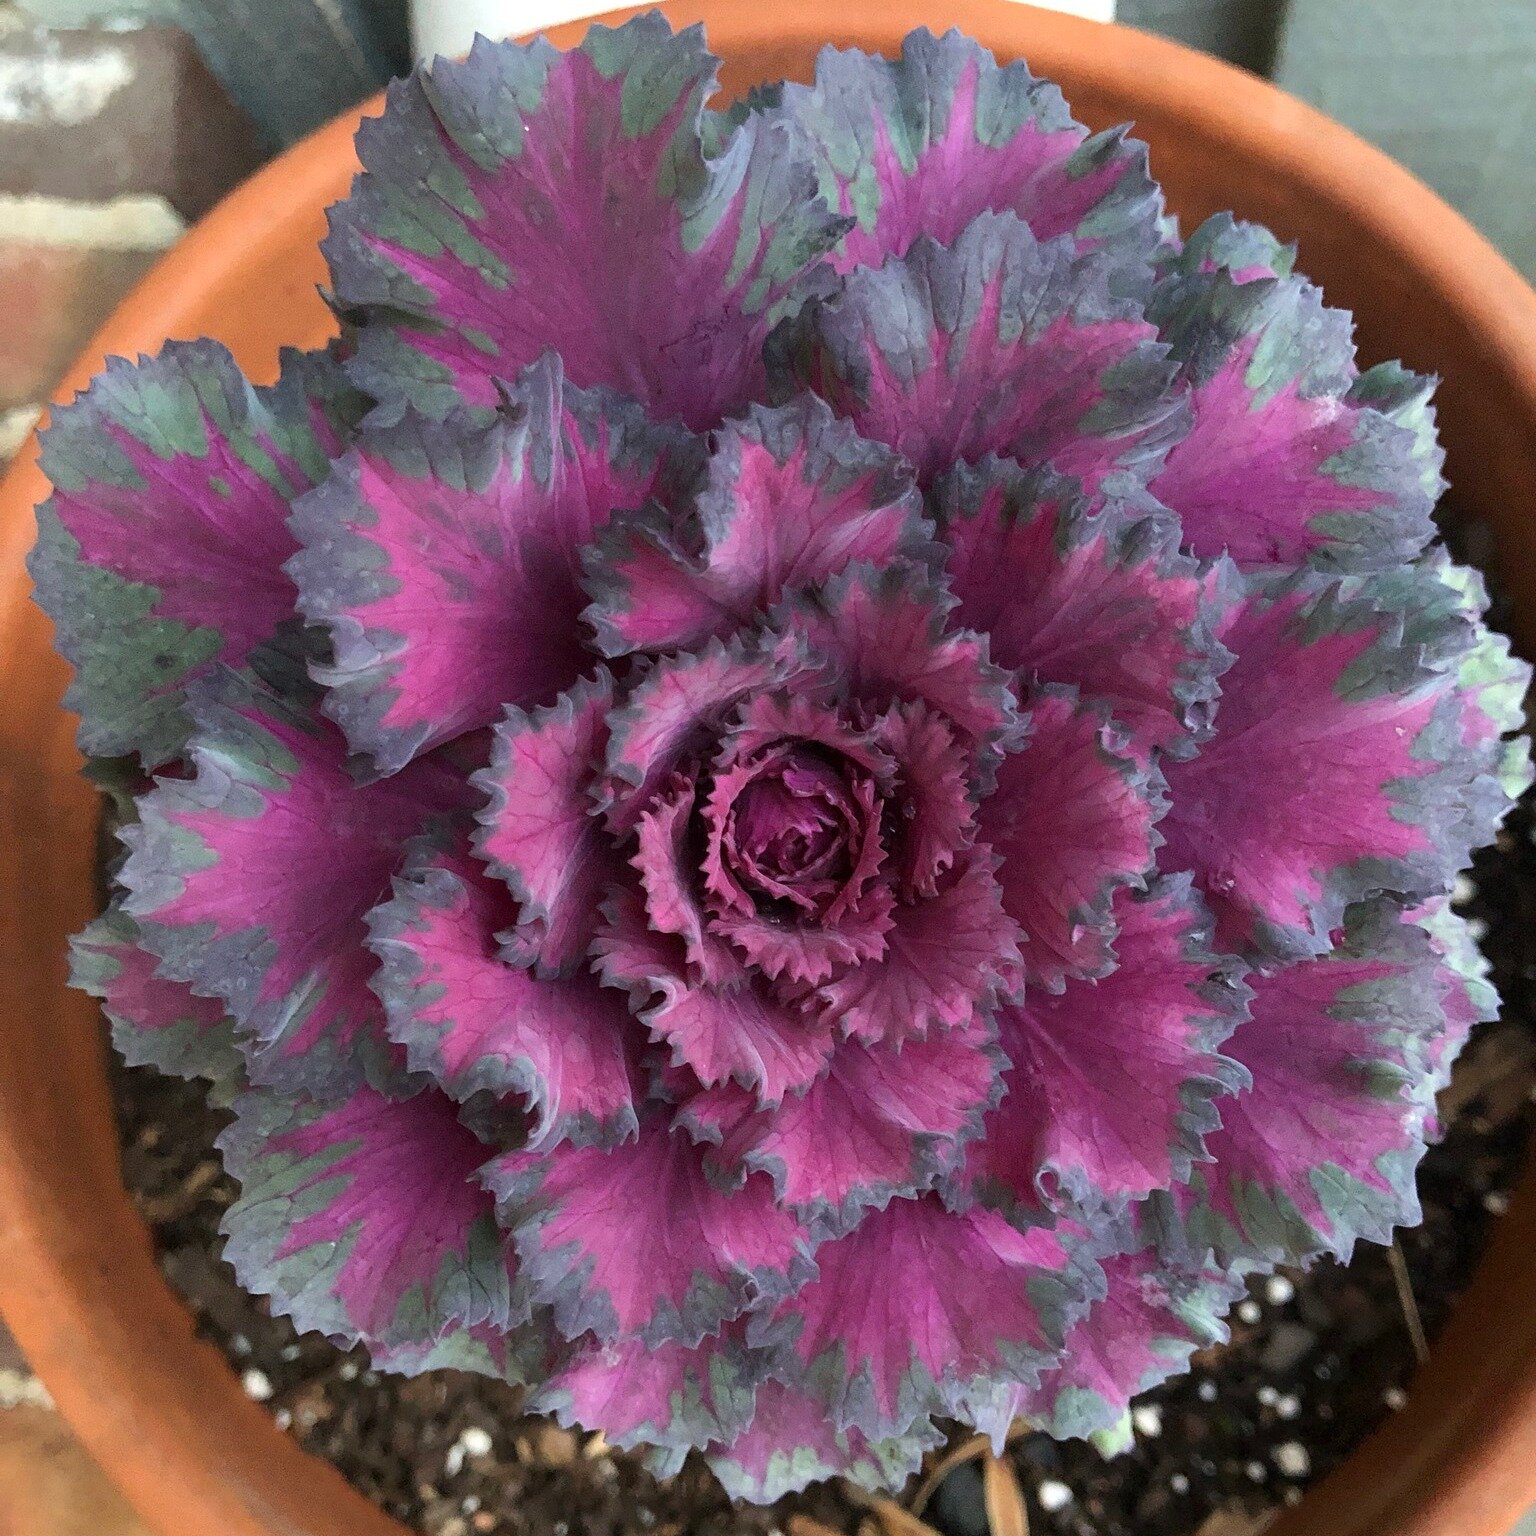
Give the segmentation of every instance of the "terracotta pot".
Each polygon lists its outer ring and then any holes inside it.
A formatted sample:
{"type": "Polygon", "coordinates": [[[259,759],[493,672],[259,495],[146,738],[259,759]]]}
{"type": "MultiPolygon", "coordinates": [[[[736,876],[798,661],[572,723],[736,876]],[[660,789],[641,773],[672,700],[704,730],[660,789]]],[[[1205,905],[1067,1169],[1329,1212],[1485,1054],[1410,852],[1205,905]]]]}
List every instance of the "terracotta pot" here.
{"type": "MultiPolygon", "coordinates": [[[[151,1524],[171,1536],[396,1536],[403,1532],[274,1426],[211,1347],[194,1339],[189,1316],[157,1272],[147,1232],[121,1186],[95,1004],[65,988],[65,936],[91,916],[96,801],[77,773],[72,721],[58,703],[66,680],[41,615],[29,604],[22,562],[45,486],[29,451],[0,486],[0,1267],[0,1308],[76,1431],[151,1524]]],[[[1303,268],[1357,314],[1365,359],[1396,357],[1443,376],[1441,422],[1460,505],[1494,527],[1500,573],[1518,608],[1519,640],[1536,653],[1536,295],[1462,220],[1409,175],[1342,129],[1258,80],[1161,40],[993,0],[678,0],[667,7],[677,24],[706,20],[730,90],[784,74],[805,78],[822,42],[893,53],[910,27],[956,25],[1062,83],[1077,112],[1096,126],[1134,119],[1175,208],[1190,220],[1229,206],[1300,242],[1303,268]]],[[[1275,1527],[1273,1536],[1501,1536],[1536,1497],[1536,1177],[1528,1177],[1403,1411],[1275,1527]]],[[[316,344],[329,329],[316,289],[324,206],[345,194],[353,169],[354,117],[335,123],[286,154],[229,198],[172,251],[98,336],[68,383],[82,388],[106,354],[152,351],[167,337],[218,336],[260,378],[272,377],[279,343],[316,344]]]]}

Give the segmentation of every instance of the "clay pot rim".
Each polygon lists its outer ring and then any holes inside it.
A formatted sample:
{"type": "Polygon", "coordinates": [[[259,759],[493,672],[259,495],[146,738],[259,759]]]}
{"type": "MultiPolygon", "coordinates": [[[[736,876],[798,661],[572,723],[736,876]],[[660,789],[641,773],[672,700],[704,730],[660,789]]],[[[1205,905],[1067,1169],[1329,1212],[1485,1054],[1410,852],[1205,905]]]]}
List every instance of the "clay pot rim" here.
{"type": "MultiPolygon", "coordinates": [[[[402,1530],[301,1451],[244,1397],[221,1357],[191,1340],[189,1318],[149,1260],[147,1235],[120,1188],[103,1194],[100,1232],[81,1231],[79,1191],[38,1155],[40,1110],[0,1114],[0,1306],[78,1433],[151,1522],[175,1536],[401,1536],[402,1530]],[[104,1233],[132,1251],[107,1253],[104,1233]],[[124,1276],[143,1290],[121,1296],[124,1276]]],[[[1536,295],[1485,241],[1416,179],[1351,133],[1253,76],[1161,39],[997,0],[846,0],[829,19],[814,0],[679,0],[664,7],[678,24],[706,19],[719,52],[773,57],[812,40],[887,52],[935,13],[1048,76],[1083,73],[1062,63],[1091,57],[1093,82],[1111,95],[1155,103],[1163,131],[1183,131],[1256,175],[1279,177],[1389,250],[1477,340],[1478,354],[1527,416],[1536,419],[1536,295]]],[[[1455,1356],[1479,1337],[1461,1309],[1402,1413],[1274,1529],[1275,1536],[1391,1532],[1396,1536],[1497,1536],[1536,1495],[1536,1341],[1526,1320],[1509,1317],[1508,1348],[1469,1365],[1455,1356]]],[[[219,204],[150,274],[86,349],[59,398],[84,385],[105,356],[155,348],[214,287],[251,241],[334,194],[339,167],[352,164],[351,136],[376,99],[299,143],[219,204]]],[[[58,670],[40,651],[44,628],[26,606],[21,559],[31,540],[30,509],[43,492],[32,449],[24,450],[0,487],[0,680],[17,688],[8,718],[0,718],[1,778],[21,804],[56,796],[64,810],[42,827],[81,829],[84,793],[75,782],[66,720],[56,705],[58,670]]],[[[44,892],[44,920],[5,906],[4,960],[75,927],[89,900],[84,851],[67,848],[59,881],[44,892]]],[[[40,1000],[82,1040],[94,1008],[61,989],[62,969],[48,957],[28,991],[0,973],[0,1016],[12,1031],[34,1028],[40,1000]]],[[[1536,1179],[1528,1175],[1473,1288],[1494,1295],[1486,1275],[1515,1269],[1514,1248],[1536,1249],[1536,1179]]],[[[98,1165],[111,1154],[98,1091],[87,1128],[98,1165]]],[[[0,1061],[0,1106],[51,1086],[8,1077],[0,1061]]],[[[563,47],[581,36],[585,21],[551,32],[563,47]]],[[[0,848],[0,885],[23,861],[0,848]]],[[[0,834],[22,839],[17,817],[0,834]]]]}

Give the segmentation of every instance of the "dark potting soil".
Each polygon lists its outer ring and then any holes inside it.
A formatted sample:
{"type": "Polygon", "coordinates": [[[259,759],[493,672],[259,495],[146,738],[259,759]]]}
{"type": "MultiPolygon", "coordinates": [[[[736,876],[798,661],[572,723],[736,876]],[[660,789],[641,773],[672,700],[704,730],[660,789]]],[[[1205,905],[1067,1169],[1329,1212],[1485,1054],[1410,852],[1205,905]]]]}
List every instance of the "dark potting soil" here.
{"type": "MultiPolygon", "coordinates": [[[[126,1181],[154,1235],[164,1272],[256,1398],[311,1452],[332,1462],[364,1495],[425,1536],[516,1533],[520,1536],[719,1536],[775,1532],[817,1536],[817,1525],[862,1536],[901,1534],[834,1484],[765,1511],[731,1504],[702,1464],[659,1484],[630,1456],[521,1413],[515,1389],[447,1371],[409,1380],[374,1374],[361,1350],[343,1353],[316,1335],[300,1335],[240,1289],[220,1256],[219,1219],[236,1192],[212,1147],[226,1114],[207,1105],[198,1086],[118,1064],[115,1081],[126,1181]]],[[[1235,1536],[1333,1468],[1400,1402],[1415,1359],[1386,1249],[1365,1243],[1352,1262],[1258,1280],[1232,1316],[1232,1343],[1197,1356],[1193,1370],[1139,1401],[1135,1448],[1109,1461],[1086,1445],[1028,1435],[1010,1448],[1036,1536],[1235,1536]]],[[[1486,926],[1485,943],[1505,1005],[1504,1019],[1476,1031],[1442,1103],[1448,1134],[1425,1158],[1420,1178],[1425,1223],[1401,1235],[1401,1247],[1425,1328],[1432,1338],[1466,1283],[1520,1168],[1536,1106],[1536,864],[1529,802],[1479,860],[1461,909],[1486,926]]],[[[944,1536],[987,1536],[978,1465],[956,1470],[924,1513],[944,1536]]]]}

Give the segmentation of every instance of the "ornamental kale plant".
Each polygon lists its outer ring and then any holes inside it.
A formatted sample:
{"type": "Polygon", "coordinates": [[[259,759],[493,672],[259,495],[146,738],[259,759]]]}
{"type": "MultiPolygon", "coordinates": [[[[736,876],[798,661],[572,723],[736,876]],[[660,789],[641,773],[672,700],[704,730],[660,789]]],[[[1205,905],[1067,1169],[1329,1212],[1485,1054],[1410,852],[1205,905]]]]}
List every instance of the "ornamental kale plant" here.
{"type": "Polygon", "coordinates": [[[234,1112],[221,1149],[243,1189],[224,1226],[237,1274],[279,1310],[399,1372],[452,1364],[527,1384],[530,1404],[675,1466],[699,1448],[734,1494],[763,1501],[832,1473],[896,1484],[952,1417],[999,1436],[1018,1414],[1059,1436],[1119,1433],[1130,1397],[1187,1365],[1253,1272],[1348,1252],[1418,1218],[1413,1179],[1451,1059],[1496,1000],[1448,890],[1531,777],[1516,729],[1528,672],[1483,625],[1484,590],[1432,541],[1440,472],[1428,382],[1393,364],[1357,370],[1349,327],[1266,231],[1219,217],[1180,240],[1136,141],[1075,124],[1057,89],[956,34],[910,36],[899,61],[826,51],[813,86],[787,85],[720,112],[703,38],[651,16],[592,32],[578,52],[487,43],[397,84],[357,140],[364,168],[324,245],[345,340],[256,388],[208,341],[110,367],[49,429],[35,582],[71,662],[84,751],[138,790],[111,908],[76,941],[76,981],[103,999],[127,1059],[210,1079],[234,1112]]]}

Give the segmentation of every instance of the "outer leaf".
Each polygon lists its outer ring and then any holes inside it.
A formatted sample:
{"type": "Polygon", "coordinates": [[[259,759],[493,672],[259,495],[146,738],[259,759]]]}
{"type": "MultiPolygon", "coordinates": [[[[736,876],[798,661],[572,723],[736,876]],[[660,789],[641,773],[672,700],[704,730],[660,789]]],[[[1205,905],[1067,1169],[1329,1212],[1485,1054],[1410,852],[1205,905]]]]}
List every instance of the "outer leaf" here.
{"type": "Polygon", "coordinates": [[[1390,361],[1373,366],[1358,377],[1350,386],[1348,398],[1352,403],[1379,411],[1396,425],[1410,432],[1413,439],[1412,459],[1419,475],[1424,494],[1436,501],[1447,487],[1441,476],[1444,456],[1438,444],[1435,409],[1432,400],[1439,379],[1413,373],[1398,362],[1390,361]]]}
{"type": "Polygon", "coordinates": [[[1110,494],[1099,511],[1074,483],[1046,469],[1026,471],[1011,461],[990,457],[975,467],[960,465],[939,478],[932,499],[949,553],[948,581],[958,601],[956,621],[988,635],[994,660],[1032,680],[1076,686],[1086,698],[1104,698],[1139,756],[1159,747],[1187,756],[1213,714],[1219,673],[1230,659],[1212,634],[1205,586],[1195,562],[1179,554],[1180,526],[1158,504],[1139,494],[1110,494]]]}
{"type": "MultiPolygon", "coordinates": [[[[1449,1083],[1453,1067],[1476,1024],[1493,1021],[1500,1016],[1500,998],[1490,979],[1491,967],[1479,949],[1477,938],[1468,921],[1454,912],[1447,898],[1435,898],[1407,914],[1428,936],[1440,962],[1436,975],[1436,986],[1445,1021],[1445,1030],[1428,1048],[1431,1075],[1421,1088],[1426,1097],[1435,1095],[1449,1083]]],[[[1444,1131],[1436,1113],[1431,1114],[1425,1134],[1435,1140],[1444,1131]]]]}
{"type": "Polygon", "coordinates": [[[284,353],[280,383],[258,390],[245,381],[227,350],[213,341],[168,344],[155,359],[115,360],[73,404],[56,409],[42,444],[42,466],[56,489],[39,513],[39,543],[28,560],[40,604],[55,623],[56,644],[77,671],[65,702],[81,716],[80,744],[92,756],[139,754],[150,767],[177,757],[191,729],[184,690],[220,664],[242,666],[253,651],[271,641],[293,612],[294,590],[282,567],[295,546],[285,524],[290,499],[318,481],[363,407],[327,354],[284,353]]]}
{"type": "Polygon", "coordinates": [[[855,1226],[866,1209],[923,1192],[956,1165],[966,1144],[979,1134],[985,1114],[999,1099],[1003,1061],[988,1024],[975,1022],[897,1045],[844,1043],[832,1057],[827,1074],[774,1108],[759,1111],[751,1097],[733,1086],[711,1092],[681,1106],[680,1120],[693,1135],[720,1143],[710,1160],[739,1178],[754,1170],[769,1174],[778,1198],[797,1213],[834,1232],[855,1226]]]}
{"type": "Polygon", "coordinates": [[[753,1090],[761,1103],[777,1103],[790,1091],[804,1088],[822,1072],[834,1049],[836,1019],[806,1015],[772,996],[758,981],[744,973],[719,986],[700,983],[689,975],[683,943],[669,933],[658,933],[648,924],[644,907],[632,891],[621,891],[605,907],[605,925],[595,944],[596,970],[606,984],[628,992],[631,1007],[653,1038],[670,1046],[673,1065],[690,1067],[706,1087],[733,1081],[753,1090]]]}
{"type": "Polygon", "coordinates": [[[1167,765],[1172,808],[1161,828],[1168,842],[1162,865],[1194,870],[1232,944],[1250,944],[1280,958],[1322,952],[1347,902],[1381,889],[1421,895],[1443,888],[1474,846],[1488,840],[1509,803],[1507,786],[1488,770],[1504,752],[1498,740],[1470,745],[1462,738],[1467,702],[1457,694],[1461,670],[1478,652],[1479,637],[1433,572],[1412,567],[1391,575],[1342,584],[1304,576],[1255,593],[1237,606],[1221,637],[1238,657],[1225,677],[1216,733],[1197,759],[1167,765]]]}
{"type": "Polygon", "coordinates": [[[1482,577],[1475,569],[1453,564],[1443,550],[1436,549],[1421,563],[1437,577],[1450,610],[1473,625],[1471,643],[1459,661],[1457,673],[1461,703],[1461,740],[1466,748],[1480,756],[1486,773],[1495,780],[1505,800],[1514,801],[1533,783],[1529,738],[1522,732],[1525,723],[1524,702],[1532,683],[1532,667],[1512,655],[1509,639],[1484,626],[1490,601],[1482,577]]]}
{"type": "Polygon", "coordinates": [[[330,690],[325,707],[357,751],[368,753],[383,772],[393,772],[430,746],[496,721],[504,705],[549,704],[591,665],[581,624],[580,553],[618,509],[640,506],[654,495],[668,496],[697,469],[697,446],[685,433],[650,427],[637,407],[606,392],[567,389],[558,359],[546,356],[521,375],[502,412],[479,426],[459,415],[441,424],[410,413],[365,429],[325,483],[295,506],[292,524],[305,548],[289,563],[306,617],[330,630],[335,659],[314,673],[330,690]]]}
{"type": "Polygon", "coordinates": [[[354,374],[382,400],[403,397],[435,416],[462,400],[486,408],[496,404],[494,379],[509,379],[548,348],[560,353],[575,383],[613,386],[638,400],[655,419],[678,417],[701,430],[762,393],[761,345],[775,322],[798,307],[808,274],[843,226],[815,196],[815,169],[786,126],[749,115],[727,138],[702,107],[715,88],[715,65],[696,26],[674,37],[665,19],[650,13],[615,29],[594,26],[579,49],[561,55],[543,40],[524,46],[477,41],[466,61],[441,61],[390,87],[384,116],[365,123],[357,144],[366,171],[348,200],[334,208],[325,248],[338,300],[363,319],[354,374]],[[701,131],[725,140],[709,159],[701,131]]]}
{"type": "Polygon", "coordinates": [[[635,1135],[640,1090],[633,1062],[637,1028],[622,998],[584,971],[566,980],[543,979],[499,955],[495,936],[512,915],[507,895],[461,847],[444,853],[418,845],[394,885],[394,898],[368,915],[371,944],[383,963],[373,984],[384,1002],[390,1037],[404,1048],[410,1068],[427,1074],[452,1098],[464,1101],[480,1093],[525,1096],[535,1116],[527,1144],[541,1148],[568,1137],[583,1142],[609,1142],[635,1135]]]}
{"type": "Polygon", "coordinates": [[[139,947],[137,926],[120,908],[112,907],[71,940],[71,984],[100,999],[112,1029],[113,1044],[130,1066],[149,1065],[174,1076],[208,1078],[218,1099],[225,1100],[244,1086],[245,1065],[233,1023],[220,1001],[196,996],[185,984],[157,976],[155,958],[139,947]]]}
{"type": "MultiPolygon", "coordinates": [[[[1188,546],[1200,557],[1228,553],[1244,569],[1302,563],[1333,570],[1384,570],[1416,556],[1434,535],[1430,515],[1443,484],[1431,416],[1423,433],[1395,419],[1406,402],[1393,385],[1393,400],[1380,399],[1380,379],[1357,379],[1347,312],[1325,308],[1320,291],[1298,278],[1240,282],[1221,270],[1165,280],[1147,311],[1173,349],[1189,388],[1194,424],[1150,486],[1181,517],[1188,546]]],[[[1414,408],[1426,411],[1427,381],[1414,380],[1424,391],[1414,408]]]]}
{"type": "Polygon", "coordinates": [[[1226,271],[1234,283],[1244,283],[1271,277],[1288,277],[1294,269],[1296,250],[1295,244],[1283,244],[1264,226],[1235,219],[1232,214],[1223,212],[1210,216],[1191,233],[1178,249],[1164,252],[1163,271],[1183,275],[1226,271]]]}
{"type": "Polygon", "coordinates": [[[390,1346],[376,1340],[369,1344],[368,1354],[377,1369],[408,1376],[443,1370],[462,1371],[488,1376],[522,1388],[546,1378],[563,1354],[546,1315],[538,1315],[509,1331],[486,1324],[467,1326],[454,1322],[437,1338],[428,1343],[411,1342],[390,1346]]]}
{"type": "Polygon", "coordinates": [[[557,1323],[568,1338],[590,1330],[601,1341],[635,1338],[654,1345],[673,1342],[690,1347],[745,1310],[790,1296],[813,1272],[810,1233],[774,1200],[769,1180],[757,1175],[731,1194],[716,1189],[706,1180],[700,1151],[683,1135],[669,1133],[662,1120],[641,1124],[638,1139],[607,1150],[563,1145],[544,1153],[508,1152],[486,1166],[484,1180],[497,1197],[499,1218],[512,1234],[536,1299],[552,1306],[557,1323]]]}
{"type": "Polygon", "coordinates": [[[399,1103],[365,1088],[331,1106],[261,1091],[237,1099],[234,1121],[218,1140],[230,1172],[242,1183],[241,1195],[225,1216],[226,1256],[244,1287],[271,1298],[273,1310],[291,1317],[300,1331],[317,1330],[343,1344],[362,1339],[383,1349],[430,1345],[457,1326],[486,1325],[502,1333],[529,1316],[509,1246],[494,1222],[492,1202],[474,1178],[486,1150],[457,1120],[450,1100],[430,1090],[399,1103]]]}
{"type": "Polygon", "coordinates": [[[609,1443],[621,1447],[660,1447],[675,1455],[716,1442],[734,1440],[752,1421],[756,1368],[730,1332],[708,1338],[692,1349],[673,1343],[650,1345],[634,1340],[582,1348],[529,1399],[530,1411],[551,1413],[563,1424],[601,1432],[609,1443]]]}
{"type": "Polygon", "coordinates": [[[1003,1102],[988,1118],[985,1137],[968,1148],[966,1177],[991,1204],[1028,1218],[1043,1205],[1095,1213],[1188,1178],[1192,1164],[1205,1158],[1204,1137],[1219,1125],[1224,1096],[1248,1087],[1247,1073],[1217,1051],[1244,1014],[1249,996],[1237,961],[1211,951],[1209,918],[1186,877],[1170,877],[1136,899],[1123,891],[1115,896],[1118,968],[1096,982],[1070,981],[1057,996],[1037,989],[999,1011],[1000,1044],[1010,1063],[1003,1102]]]}
{"type": "Polygon", "coordinates": [[[542,972],[566,973],[582,963],[597,927],[597,909],[608,886],[620,874],[620,862],[609,834],[596,815],[591,794],[598,766],[606,750],[615,685],[611,674],[602,669],[564,694],[553,706],[531,712],[510,708],[496,728],[490,766],[473,779],[488,801],[479,812],[475,849],[493,873],[507,884],[519,905],[517,930],[509,939],[513,958],[532,960],[542,972]]]}
{"type": "Polygon", "coordinates": [[[1025,747],[1002,761],[995,793],[980,805],[980,834],[1003,859],[997,874],[1005,910],[1023,931],[1025,971],[1032,982],[1058,992],[1068,977],[1103,976],[1113,968],[1112,942],[1116,925],[1110,902],[1116,889],[1141,883],[1151,868],[1159,839],[1153,828],[1164,808],[1157,769],[1139,766],[1126,754],[1127,742],[1106,721],[1104,711],[1077,699],[1074,691],[1050,685],[1034,696],[1029,714],[1030,734],[1025,747]]]}
{"type": "Polygon", "coordinates": [[[922,29],[906,36],[899,61],[826,47],[819,56],[814,86],[785,83],[777,110],[803,130],[817,151],[823,196],[834,208],[857,219],[834,263],[844,273],[904,255],[920,234],[951,246],[974,217],[986,211],[1015,212],[1041,240],[1069,235],[1080,248],[1109,247],[1128,256],[1148,256],[1157,244],[1161,196],[1147,173],[1147,148],[1116,130],[1092,136],[1072,118],[1057,86],[1033,77],[1022,62],[999,67],[988,51],[953,29],[940,38],[922,29]]]}
{"type": "Polygon", "coordinates": [[[826,1406],[835,1425],[875,1437],[902,1432],[925,1413],[955,1414],[978,1383],[1003,1375],[1030,1384],[1055,1360],[1065,1329],[1099,1280],[1096,1267],[1043,1227],[1021,1233],[981,1207],[959,1215],[945,1210],[934,1196],[924,1196],[871,1212],[850,1234],[823,1245],[817,1252],[818,1277],[775,1314],[749,1322],[749,1342],[777,1347],[786,1371],[826,1406]]]}
{"type": "Polygon", "coordinates": [[[1350,908],[1341,942],[1331,953],[1254,977],[1252,1014],[1227,1043],[1227,1052],[1250,1071],[1253,1089],[1222,1104],[1222,1128],[1206,1138],[1213,1164],[1196,1169],[1187,1185],[1153,1195],[1145,1208],[1149,1226],[1166,1252],[1197,1255],[1213,1249],[1219,1262],[1253,1258],[1297,1264],[1323,1251],[1347,1259],[1357,1238],[1388,1242],[1393,1226],[1416,1224],[1420,1214],[1412,1177],[1424,1147],[1426,1106],[1421,1089],[1434,1043],[1444,1030],[1433,945],[1391,902],[1380,900],[1350,908]]]}
{"type": "Polygon", "coordinates": [[[1077,253],[1070,238],[1041,243],[1013,214],[982,214],[948,247],[921,236],[904,258],[849,273],[838,296],[809,312],[806,353],[799,364],[810,384],[867,437],[889,444],[911,461],[924,488],[953,463],[997,452],[1031,467],[1047,463],[1095,488],[1114,470],[1149,477],[1186,426],[1185,405],[1169,388],[1173,371],[1137,301],[1116,296],[1127,280],[1125,266],[1104,252],[1077,253]]]}
{"type": "Polygon", "coordinates": [[[1168,1265],[1148,1249],[1103,1260],[1109,1294],[1069,1331],[1062,1365],[1043,1380],[1040,1389],[1019,1405],[1022,1412],[1056,1438],[1087,1438],[1113,1428],[1135,1396],[1188,1369],[1190,1357],[1197,1350],[1225,1343],[1230,1334],[1223,1317],[1246,1289],[1241,1278],[1210,1266],[1187,1272],[1168,1265]]]}
{"type": "Polygon", "coordinates": [[[145,947],[161,959],[161,974],[223,1001],[249,1035],[253,1079],[315,1093],[354,1085],[362,1075],[380,1087],[398,1071],[398,1055],[384,1036],[382,1009],[368,986],[377,962],[366,946],[365,915],[388,894],[404,842],[441,803],[433,800],[435,764],[371,786],[358,788],[345,769],[345,746],[335,728],[303,708],[231,674],[193,703],[199,730],[191,745],[192,779],[165,779],[140,802],[141,822],[122,833],[132,852],[120,875],[145,947]]]}
{"type": "Polygon", "coordinates": [[[691,648],[713,635],[726,639],[790,591],[823,581],[856,561],[882,566],[899,557],[929,558],[931,527],[922,519],[920,498],[905,466],[888,448],[862,440],[816,396],[803,396],[777,410],[754,406],[718,430],[703,489],[696,500],[696,523],[674,534],[675,519],[658,515],[620,519],[588,556],[588,589],[596,599],[586,613],[606,654],[691,648]]]}
{"type": "Polygon", "coordinates": [[[1425,931],[1442,962],[1443,997],[1447,1018],[1458,1049],[1472,1025],[1497,1019],[1499,1012],[1499,997],[1490,979],[1493,968],[1478,947],[1477,935],[1469,921],[1453,911],[1449,899],[1438,897],[1407,914],[1425,931]]]}
{"type": "Polygon", "coordinates": [[[876,1492],[897,1489],[918,1470],[925,1452],[943,1442],[943,1436],[926,1416],[887,1439],[871,1442],[856,1429],[838,1429],[815,1396],[785,1381],[770,1378],[757,1388],[755,1418],[728,1446],[713,1447],[705,1459],[731,1497],[766,1505],[824,1479],[840,1475],[876,1492]]]}

